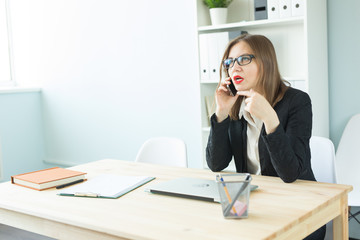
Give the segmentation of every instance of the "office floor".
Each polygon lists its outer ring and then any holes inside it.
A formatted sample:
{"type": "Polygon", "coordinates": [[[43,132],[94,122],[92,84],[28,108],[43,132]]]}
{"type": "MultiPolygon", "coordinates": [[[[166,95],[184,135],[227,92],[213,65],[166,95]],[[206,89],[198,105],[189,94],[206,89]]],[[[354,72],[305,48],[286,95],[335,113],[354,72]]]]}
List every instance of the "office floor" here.
{"type": "Polygon", "coordinates": [[[55,239],[51,238],[37,234],[30,232],[26,231],[11,227],[6,225],[0,224],[0,239],[7,240],[53,240],[55,239]]]}
{"type": "MultiPolygon", "coordinates": [[[[355,219],[351,219],[349,222],[349,237],[355,239],[360,239],[360,225],[355,219]]],[[[354,213],[359,211],[360,209],[360,207],[352,207],[351,212],[354,213]]],[[[360,220],[360,216],[359,214],[356,218],[359,220],[360,220]]]]}
{"type": "MultiPolygon", "coordinates": [[[[360,226],[351,226],[352,222],[349,222],[349,227],[350,225],[349,232],[349,240],[360,240],[359,236],[360,232],[360,226]]],[[[328,225],[327,223],[327,229],[326,234],[324,240],[333,240],[332,226],[332,222],[331,221],[328,225]]]]}

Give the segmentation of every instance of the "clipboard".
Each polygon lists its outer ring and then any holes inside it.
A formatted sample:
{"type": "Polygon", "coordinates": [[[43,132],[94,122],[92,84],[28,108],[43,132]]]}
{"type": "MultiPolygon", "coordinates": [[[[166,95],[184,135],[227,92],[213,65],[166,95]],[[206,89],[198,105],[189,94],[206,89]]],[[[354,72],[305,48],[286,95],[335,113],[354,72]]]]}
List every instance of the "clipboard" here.
{"type": "Polygon", "coordinates": [[[62,196],[83,197],[106,198],[115,199],[155,179],[155,177],[143,176],[128,176],[108,174],[102,174],[104,175],[99,175],[93,178],[90,178],[85,182],[63,189],[58,192],[58,195],[62,196]]]}

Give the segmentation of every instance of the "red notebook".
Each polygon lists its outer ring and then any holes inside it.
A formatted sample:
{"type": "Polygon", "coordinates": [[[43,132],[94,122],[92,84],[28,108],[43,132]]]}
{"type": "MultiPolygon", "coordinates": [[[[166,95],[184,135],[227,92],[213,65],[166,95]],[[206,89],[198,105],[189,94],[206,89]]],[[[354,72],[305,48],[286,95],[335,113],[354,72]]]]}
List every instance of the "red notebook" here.
{"type": "Polygon", "coordinates": [[[53,167],[55,168],[51,168],[32,172],[11,176],[11,182],[18,185],[38,190],[42,190],[47,189],[58,186],[64,184],[73,182],[78,180],[85,179],[87,173],[72,170],[58,167],[53,167]]]}

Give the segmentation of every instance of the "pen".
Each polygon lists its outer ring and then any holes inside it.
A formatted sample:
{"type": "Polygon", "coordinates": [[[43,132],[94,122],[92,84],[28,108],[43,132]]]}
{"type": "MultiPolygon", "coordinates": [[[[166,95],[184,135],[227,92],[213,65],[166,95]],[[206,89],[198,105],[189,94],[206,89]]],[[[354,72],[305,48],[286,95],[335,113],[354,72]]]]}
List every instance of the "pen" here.
{"type": "MultiPolygon", "coordinates": [[[[219,174],[220,178],[221,181],[226,195],[229,201],[230,206],[232,202],[232,200],[229,193],[224,181],[222,176],[220,175],[222,174],[219,174]]],[[[233,204],[232,205],[232,209],[235,214],[236,217],[237,215],[237,213],[235,208],[233,204]]]]}
{"type": "Polygon", "coordinates": [[[100,196],[100,194],[89,192],[83,193],[79,192],[75,192],[73,196],[82,197],[95,197],[95,198],[100,196]]]}
{"type": "Polygon", "coordinates": [[[60,189],[74,184],[79,183],[84,181],[84,179],[79,179],[81,180],[78,180],[68,183],[57,186],[56,185],[56,189],[60,189]]]}

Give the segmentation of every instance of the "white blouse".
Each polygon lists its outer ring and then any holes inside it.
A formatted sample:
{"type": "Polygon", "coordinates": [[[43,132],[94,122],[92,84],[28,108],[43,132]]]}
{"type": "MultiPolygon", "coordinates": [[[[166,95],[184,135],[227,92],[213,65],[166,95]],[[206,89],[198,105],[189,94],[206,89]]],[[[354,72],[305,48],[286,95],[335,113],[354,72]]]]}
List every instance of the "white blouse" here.
{"type": "Polygon", "coordinates": [[[243,116],[247,122],[247,167],[250,174],[254,174],[259,175],[261,174],[261,170],[259,156],[259,150],[258,145],[260,134],[260,133],[263,123],[260,119],[258,119],[250,114],[249,112],[244,109],[245,107],[245,97],[240,107],[239,116],[239,120],[243,116]]]}

